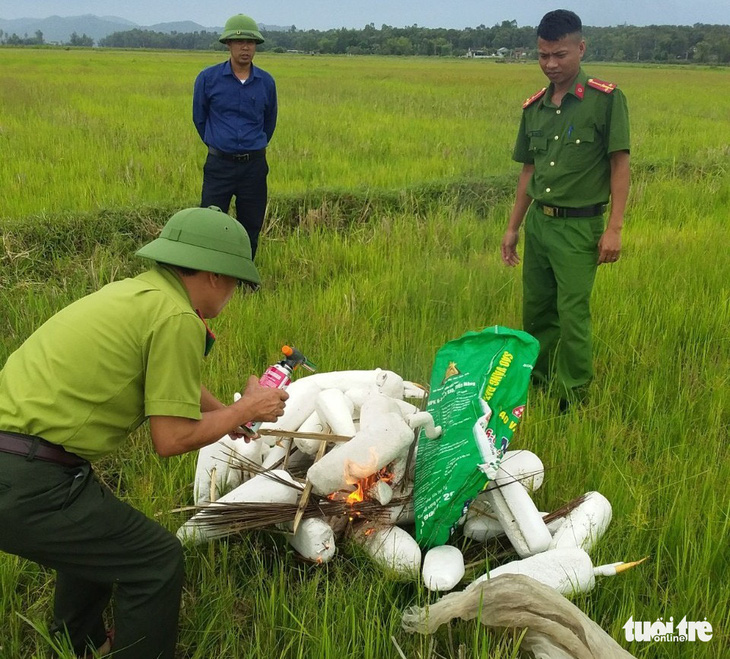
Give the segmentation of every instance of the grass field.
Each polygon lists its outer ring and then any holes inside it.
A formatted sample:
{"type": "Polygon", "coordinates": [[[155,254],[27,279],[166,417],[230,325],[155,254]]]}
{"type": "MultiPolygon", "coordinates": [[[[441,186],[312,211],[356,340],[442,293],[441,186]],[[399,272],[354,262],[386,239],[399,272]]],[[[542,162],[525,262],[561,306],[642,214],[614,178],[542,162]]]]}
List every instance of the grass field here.
{"type": "MultiPolygon", "coordinates": [[[[146,204],[188,205],[198,201],[205,150],[191,122],[192,83],[200,69],[221,60],[221,53],[124,52],[97,50],[32,50],[0,49],[0,145],[5,156],[0,163],[0,217],[23,217],[30,214],[86,211],[146,204]]],[[[270,148],[272,191],[298,193],[321,187],[345,190],[398,189],[421,183],[501,174],[515,169],[509,160],[523,100],[543,86],[544,77],[536,65],[446,59],[321,57],[260,55],[256,62],[276,77],[280,100],[280,124],[270,148]]],[[[730,87],[730,71],[724,69],[620,67],[595,64],[588,69],[593,75],[618,82],[628,95],[632,116],[635,162],[667,167],[728,162],[727,107],[720,102],[730,87]]]]}
{"type": "MultiPolygon", "coordinates": [[[[618,83],[628,96],[632,116],[633,180],[621,262],[600,268],[593,299],[596,375],[586,406],[561,416],[551,396],[531,391],[528,413],[512,446],[536,451],[549,469],[537,498],[540,509],[552,509],[588,490],[599,490],[613,503],[614,521],[593,555],[596,564],[650,557],[636,570],[603,582],[575,602],[636,657],[719,659],[730,655],[730,456],[728,452],[730,339],[730,223],[730,117],[724,100],[730,87],[730,70],[596,65],[589,72],[618,83]],[[708,643],[626,643],[622,627],[631,615],[637,621],[687,617],[712,623],[714,635],[708,643]]],[[[266,284],[258,295],[235,299],[214,326],[219,339],[206,367],[211,390],[227,401],[251,372],[261,372],[286,340],[304,349],[322,370],[383,367],[425,384],[437,347],[464,332],[493,324],[520,327],[520,272],[503,268],[498,253],[518,170],[509,158],[522,100],[543,85],[538,66],[450,60],[267,56],[256,61],[275,75],[280,95],[280,124],[271,147],[269,224],[257,259],[266,284]]],[[[154,235],[171,211],[197,203],[204,152],[190,120],[190,91],[195,74],[220,54],[0,49],[0,211],[3,249],[0,253],[0,364],[41,321],[75,298],[142,268],[131,256],[135,247],[154,235]]],[[[430,597],[415,583],[395,581],[346,544],[332,563],[321,568],[300,562],[280,537],[259,533],[189,551],[178,656],[185,659],[262,657],[383,659],[397,656],[391,634],[409,659],[427,658],[431,639],[410,636],[399,628],[402,609],[430,597]]],[[[169,510],[191,502],[195,455],[160,460],[143,429],[125,451],[98,464],[99,474],[122,497],[173,530],[183,520],[169,510]]],[[[0,558],[0,658],[46,657],[53,574],[33,564],[4,554],[0,558]]],[[[504,659],[518,655],[518,638],[461,621],[434,635],[435,656],[504,659]]]]}

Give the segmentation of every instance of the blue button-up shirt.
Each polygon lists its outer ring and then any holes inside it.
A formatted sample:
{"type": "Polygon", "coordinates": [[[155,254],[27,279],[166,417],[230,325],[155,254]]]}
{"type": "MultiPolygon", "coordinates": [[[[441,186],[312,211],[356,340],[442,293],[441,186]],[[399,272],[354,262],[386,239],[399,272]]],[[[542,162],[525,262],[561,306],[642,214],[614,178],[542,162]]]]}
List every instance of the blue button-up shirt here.
{"type": "Polygon", "coordinates": [[[196,78],[193,99],[193,121],[201,138],[206,145],[227,153],[241,153],[265,148],[273,136],[277,118],[277,97],[274,79],[270,74],[252,64],[249,78],[243,83],[236,77],[231,68],[230,59],[222,63],[204,69],[196,78]]]}

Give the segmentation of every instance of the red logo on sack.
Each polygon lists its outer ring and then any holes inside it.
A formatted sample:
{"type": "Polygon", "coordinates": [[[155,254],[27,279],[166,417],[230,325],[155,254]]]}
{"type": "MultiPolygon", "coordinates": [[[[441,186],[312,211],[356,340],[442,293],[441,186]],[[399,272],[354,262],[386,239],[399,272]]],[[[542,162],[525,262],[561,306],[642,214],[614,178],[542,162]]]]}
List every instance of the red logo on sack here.
{"type": "Polygon", "coordinates": [[[515,417],[519,419],[522,417],[525,408],[524,404],[513,409],[512,413],[515,417]]]}

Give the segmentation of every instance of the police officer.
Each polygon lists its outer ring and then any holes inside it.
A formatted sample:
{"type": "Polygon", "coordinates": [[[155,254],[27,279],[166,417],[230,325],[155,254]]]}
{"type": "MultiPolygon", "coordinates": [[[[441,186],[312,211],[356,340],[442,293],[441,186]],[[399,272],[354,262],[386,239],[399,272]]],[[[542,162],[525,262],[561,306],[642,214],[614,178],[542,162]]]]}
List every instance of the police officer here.
{"type": "Polygon", "coordinates": [[[238,220],[247,230],[251,243],[252,257],[255,257],[267,203],[267,177],[269,169],[266,158],[266,148],[274,133],[277,119],[277,94],[273,76],[253,64],[256,46],[264,41],[256,23],[247,15],[239,14],[229,18],[218,41],[227,45],[230,55],[227,61],[205,69],[198,75],[194,85],[193,108],[193,121],[201,139],[209,149],[204,168],[201,207],[214,205],[228,212],[232,197],[236,196],[236,211],[238,220]]]}
{"type": "Polygon", "coordinates": [[[230,300],[239,283],[257,287],[260,277],[253,263],[247,233],[234,219],[217,209],[192,208],[175,213],[158,237],[136,253],[157,263],[138,277],[115,282],[61,310],[40,327],[8,359],[0,375],[0,549],[57,570],[53,629],[69,635],[75,651],[82,656],[92,648],[107,654],[113,647],[101,617],[115,587],[113,657],[120,659],[173,659],[183,575],[182,547],[174,535],[114,495],[97,480],[90,462],[124,447],[130,433],[148,418],[154,450],[163,457],[193,451],[231,433],[237,435],[241,425],[253,420],[274,421],[283,413],[286,392],[259,386],[256,377],[250,377],[242,399],[226,407],[201,384],[201,365],[214,340],[204,319],[216,317],[230,300]]]}
{"type": "Polygon", "coordinates": [[[513,267],[520,262],[517,254],[518,230],[526,215],[523,278],[523,327],[540,341],[540,353],[532,375],[536,382],[547,382],[555,373],[563,410],[585,395],[585,387],[593,377],[591,324],[589,301],[598,264],[617,262],[621,251],[621,233],[629,186],[629,125],[626,99],[616,85],[586,76],[580,65],[586,50],[580,18],[572,11],[558,10],[546,13],[537,29],[539,63],[550,84],[526,100],[512,159],[523,164],[518,183],[515,201],[501,245],[503,263],[513,267]],[[603,216],[610,198],[610,212],[605,227],[603,216]]]}

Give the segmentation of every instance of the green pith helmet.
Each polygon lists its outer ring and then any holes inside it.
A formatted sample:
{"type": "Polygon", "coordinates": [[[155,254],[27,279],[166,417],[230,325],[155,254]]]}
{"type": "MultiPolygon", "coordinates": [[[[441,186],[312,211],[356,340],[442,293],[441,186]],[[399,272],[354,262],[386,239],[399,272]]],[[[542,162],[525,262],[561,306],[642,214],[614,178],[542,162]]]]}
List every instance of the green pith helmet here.
{"type": "Polygon", "coordinates": [[[229,40],[253,40],[258,44],[263,43],[264,39],[260,32],[257,24],[252,18],[243,14],[239,14],[231,17],[227,20],[222,33],[218,40],[222,43],[226,43],[229,40]]]}
{"type": "Polygon", "coordinates": [[[260,276],[252,260],[250,242],[247,232],[239,222],[216,207],[204,208],[195,207],[179,211],[171,217],[165,225],[159,237],[138,250],[135,255],[162,263],[234,277],[258,286],[260,282],[260,276]]]}

